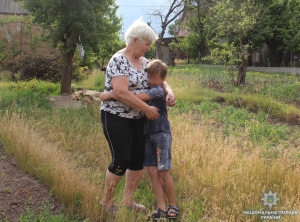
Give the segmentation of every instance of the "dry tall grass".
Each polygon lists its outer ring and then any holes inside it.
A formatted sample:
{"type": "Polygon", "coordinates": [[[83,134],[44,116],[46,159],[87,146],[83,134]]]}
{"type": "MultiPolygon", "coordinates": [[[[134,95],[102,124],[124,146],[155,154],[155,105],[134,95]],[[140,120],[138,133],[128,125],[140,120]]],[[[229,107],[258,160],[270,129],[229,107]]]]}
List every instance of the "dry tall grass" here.
{"type": "MultiPolygon", "coordinates": [[[[57,199],[69,208],[71,213],[76,211],[79,206],[80,206],[83,213],[93,221],[100,217],[101,209],[98,204],[101,193],[101,189],[90,181],[87,177],[88,171],[83,168],[79,168],[75,159],[72,159],[72,156],[62,150],[60,145],[46,141],[42,134],[31,129],[28,122],[16,115],[7,115],[1,117],[0,133],[1,139],[9,153],[12,153],[20,164],[24,171],[37,176],[47,185],[51,188],[57,199]]],[[[49,133],[54,133],[49,128],[49,133]]]]}
{"type": "MultiPolygon", "coordinates": [[[[176,188],[179,201],[183,210],[183,215],[188,215],[189,210],[194,211],[198,209],[190,209],[186,206],[193,207],[197,207],[202,200],[205,209],[204,214],[201,220],[214,221],[255,221],[255,218],[243,215],[243,210],[264,210],[262,203],[263,192],[271,190],[278,193],[281,199],[278,208],[282,210],[292,209],[300,211],[300,200],[299,196],[300,182],[300,176],[299,167],[295,168],[293,164],[286,158],[275,160],[267,160],[260,157],[260,147],[253,147],[249,141],[243,141],[231,136],[224,138],[222,133],[216,129],[210,130],[206,124],[202,123],[192,123],[192,116],[178,116],[172,121],[173,137],[173,159],[174,167],[173,174],[176,178],[176,188]]],[[[286,216],[285,221],[299,221],[299,217],[287,218],[286,216]]],[[[192,221],[187,218],[183,217],[182,221],[192,221]]]]}
{"type": "MultiPolygon", "coordinates": [[[[254,147],[249,141],[231,136],[224,138],[221,129],[212,128],[208,123],[199,122],[190,114],[170,118],[173,135],[173,167],[172,174],[175,182],[177,202],[182,212],[181,222],[212,221],[258,221],[256,217],[243,215],[243,210],[264,210],[261,199],[264,192],[271,190],[278,193],[280,200],[276,210],[300,210],[300,176],[299,167],[294,165],[286,158],[275,160],[263,159],[260,155],[260,147],[254,147]]],[[[92,127],[87,133],[71,119],[65,119],[69,124],[65,130],[58,125],[63,119],[41,120],[25,120],[16,115],[1,115],[0,133],[1,139],[9,152],[13,153],[23,169],[31,174],[35,174],[50,187],[61,202],[70,207],[71,210],[80,210],[89,221],[145,221],[145,215],[141,213],[134,213],[123,208],[121,213],[115,216],[107,216],[99,205],[99,200],[102,196],[104,172],[110,157],[107,145],[99,124],[92,127]]],[[[141,190],[139,196],[147,196],[151,190],[149,180],[145,177],[146,189],[141,190]]],[[[282,221],[300,221],[300,216],[284,216],[282,221]]],[[[149,209],[154,207],[153,202],[149,203],[146,198],[138,200],[145,203],[149,209]]],[[[118,201],[123,192],[119,192],[116,197],[118,201]]]]}

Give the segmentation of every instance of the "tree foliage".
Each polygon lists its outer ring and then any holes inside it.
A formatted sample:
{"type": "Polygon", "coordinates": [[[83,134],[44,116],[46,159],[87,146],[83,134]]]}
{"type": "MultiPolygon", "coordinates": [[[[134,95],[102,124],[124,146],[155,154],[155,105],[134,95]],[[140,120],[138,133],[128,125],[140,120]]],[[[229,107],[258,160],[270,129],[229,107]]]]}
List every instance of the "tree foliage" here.
{"type": "MultiPolygon", "coordinates": [[[[169,25],[179,17],[182,16],[183,13],[185,9],[185,7],[188,1],[186,0],[168,0],[169,4],[166,10],[164,7],[160,8],[156,8],[149,11],[148,15],[149,17],[153,17],[157,19],[159,19],[159,21],[161,28],[158,38],[156,42],[156,47],[158,58],[162,60],[163,59],[163,55],[161,49],[161,44],[162,46],[164,36],[168,26],[169,25]]],[[[168,4],[166,0],[163,4],[168,4]]]]}
{"type": "MultiPolygon", "coordinates": [[[[238,70],[246,76],[247,59],[251,52],[260,51],[265,43],[270,48],[270,57],[271,65],[281,65],[283,58],[283,54],[297,54],[300,50],[300,0],[272,0],[268,1],[260,0],[226,0],[222,1],[214,0],[191,0],[189,5],[188,12],[186,15],[186,19],[182,19],[180,26],[188,31],[188,35],[182,40],[178,41],[178,46],[189,55],[196,54],[190,52],[199,50],[205,57],[209,54],[209,58],[217,62],[222,62],[233,66],[238,65],[242,70],[238,70]],[[238,56],[235,58],[230,58],[230,56],[238,56]],[[240,67],[243,63],[244,67],[240,67]]],[[[237,77],[237,84],[246,82],[243,76],[241,83],[237,77]]]]}
{"type": "MultiPolygon", "coordinates": [[[[261,5],[258,1],[252,0],[225,0],[221,2],[217,0],[213,7],[209,11],[209,16],[207,20],[211,30],[213,30],[215,34],[211,41],[213,41],[212,46],[220,44],[228,43],[233,46],[228,49],[233,50],[239,51],[239,57],[240,61],[239,70],[236,82],[237,85],[246,83],[246,73],[248,61],[250,50],[251,39],[246,38],[248,34],[254,27],[257,21],[258,15],[261,9],[261,5]]],[[[226,49],[226,46],[221,49],[226,49]]]]}
{"type": "Polygon", "coordinates": [[[265,36],[266,42],[272,51],[279,53],[284,51],[287,52],[295,52],[300,50],[299,46],[300,42],[300,32],[299,34],[300,26],[299,20],[300,18],[300,0],[272,0],[268,4],[264,3],[264,8],[267,10],[264,10],[260,13],[258,23],[261,26],[265,26],[269,27],[269,35],[265,36]]]}
{"type": "Polygon", "coordinates": [[[168,31],[167,31],[169,35],[174,37],[178,34],[179,28],[181,22],[180,19],[177,19],[173,22],[175,23],[173,23],[168,26],[168,31]]]}
{"type": "MultiPolygon", "coordinates": [[[[180,26],[180,28],[187,31],[189,33],[182,39],[177,39],[177,46],[175,46],[173,42],[173,48],[175,47],[179,48],[187,54],[188,60],[191,58],[196,59],[197,57],[200,63],[201,58],[204,57],[207,51],[207,44],[205,40],[206,36],[205,24],[205,20],[209,7],[211,4],[211,0],[190,0],[186,6],[185,11],[181,20],[181,23],[177,24],[175,21],[176,26],[180,26]]],[[[172,32],[173,25],[169,28],[172,32]]],[[[175,34],[178,35],[178,33],[175,34]]]]}
{"type": "Polygon", "coordinates": [[[17,0],[23,3],[23,6],[31,13],[34,18],[34,22],[38,23],[43,28],[46,35],[52,42],[54,46],[60,48],[63,56],[64,64],[64,71],[62,76],[61,87],[62,93],[71,93],[72,67],[72,61],[76,48],[76,44],[81,44],[85,47],[89,48],[94,52],[99,53],[102,45],[108,44],[112,34],[118,33],[121,28],[120,20],[116,15],[117,8],[115,4],[114,0],[63,0],[17,0]]]}

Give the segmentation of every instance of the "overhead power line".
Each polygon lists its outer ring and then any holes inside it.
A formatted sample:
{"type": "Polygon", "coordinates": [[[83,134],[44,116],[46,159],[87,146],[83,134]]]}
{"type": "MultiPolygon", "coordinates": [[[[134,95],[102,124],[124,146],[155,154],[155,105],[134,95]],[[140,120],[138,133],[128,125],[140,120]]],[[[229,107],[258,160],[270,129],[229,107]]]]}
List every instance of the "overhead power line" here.
{"type": "Polygon", "coordinates": [[[118,5],[116,6],[129,7],[142,7],[140,8],[147,7],[151,7],[149,8],[156,7],[170,7],[168,6],[140,6],[126,5],[118,5]]]}

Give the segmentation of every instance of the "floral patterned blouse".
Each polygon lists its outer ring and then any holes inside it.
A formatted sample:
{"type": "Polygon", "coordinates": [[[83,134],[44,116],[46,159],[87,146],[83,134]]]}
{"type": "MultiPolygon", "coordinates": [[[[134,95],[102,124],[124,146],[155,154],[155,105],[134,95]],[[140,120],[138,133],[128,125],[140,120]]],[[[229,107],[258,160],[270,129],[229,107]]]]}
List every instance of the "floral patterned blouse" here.
{"type": "MultiPolygon", "coordinates": [[[[129,85],[128,90],[134,94],[137,94],[146,92],[148,88],[148,80],[146,71],[145,71],[148,61],[146,58],[142,57],[143,67],[141,71],[135,69],[131,64],[127,58],[118,51],[111,59],[107,67],[106,72],[105,87],[104,92],[112,92],[113,90],[111,79],[118,76],[124,76],[128,77],[129,81],[129,85]]],[[[119,101],[112,99],[106,101],[102,101],[100,109],[110,113],[115,114],[121,117],[133,119],[141,119],[144,115],[143,113],[130,107],[119,101]]]]}

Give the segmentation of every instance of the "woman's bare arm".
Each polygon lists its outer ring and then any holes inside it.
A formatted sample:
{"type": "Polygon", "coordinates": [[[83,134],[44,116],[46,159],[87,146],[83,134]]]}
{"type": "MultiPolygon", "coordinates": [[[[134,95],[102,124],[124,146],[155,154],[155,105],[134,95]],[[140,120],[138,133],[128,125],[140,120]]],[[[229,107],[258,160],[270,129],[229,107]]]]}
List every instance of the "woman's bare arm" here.
{"type": "Polygon", "coordinates": [[[122,102],[128,106],[129,106],[144,113],[149,120],[153,120],[158,118],[159,117],[158,110],[156,107],[147,105],[146,103],[136,97],[132,92],[128,91],[128,86],[129,84],[128,77],[123,76],[119,76],[117,77],[112,78],[111,82],[113,87],[115,100],[116,99],[122,102]]]}

